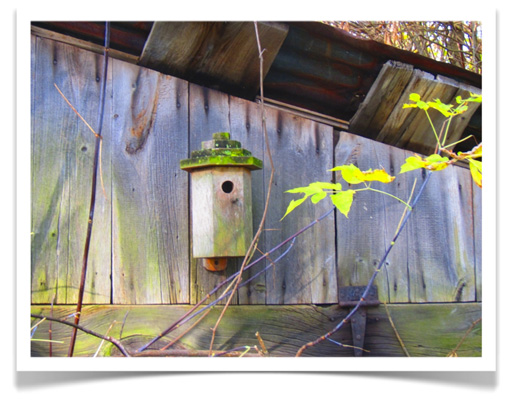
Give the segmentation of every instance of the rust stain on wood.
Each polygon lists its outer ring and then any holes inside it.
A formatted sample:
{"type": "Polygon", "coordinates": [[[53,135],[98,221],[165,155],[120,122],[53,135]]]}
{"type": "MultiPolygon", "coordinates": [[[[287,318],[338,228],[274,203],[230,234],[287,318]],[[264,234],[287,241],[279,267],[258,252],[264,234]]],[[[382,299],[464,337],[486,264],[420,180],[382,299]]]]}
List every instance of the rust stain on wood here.
{"type": "Polygon", "coordinates": [[[126,149],[127,153],[131,154],[135,154],[143,148],[152,129],[154,122],[157,110],[159,95],[157,88],[158,84],[158,75],[147,73],[140,73],[135,84],[135,89],[132,95],[131,112],[132,110],[132,125],[129,132],[131,136],[127,142],[126,149]]]}

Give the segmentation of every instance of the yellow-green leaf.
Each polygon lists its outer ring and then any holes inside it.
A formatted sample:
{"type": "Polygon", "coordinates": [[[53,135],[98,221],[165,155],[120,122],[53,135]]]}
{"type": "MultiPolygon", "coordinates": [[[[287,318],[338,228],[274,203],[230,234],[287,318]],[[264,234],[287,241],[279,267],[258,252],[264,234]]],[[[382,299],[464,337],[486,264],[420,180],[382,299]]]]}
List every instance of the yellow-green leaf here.
{"type": "Polygon", "coordinates": [[[291,189],[286,191],[286,193],[302,193],[306,195],[312,195],[321,192],[325,189],[332,190],[341,190],[342,188],[340,183],[320,182],[314,182],[305,187],[300,187],[291,189]]]}
{"type": "Polygon", "coordinates": [[[348,215],[353,201],[353,197],[355,192],[354,190],[346,190],[348,191],[340,192],[335,194],[329,195],[333,203],[340,212],[348,218],[348,215]]]}
{"type": "Polygon", "coordinates": [[[375,170],[361,171],[363,181],[377,181],[385,183],[389,183],[393,181],[395,177],[390,175],[383,169],[379,169],[375,170]]]}
{"type": "Polygon", "coordinates": [[[384,169],[361,171],[358,167],[352,164],[348,164],[350,165],[339,166],[332,169],[329,171],[341,171],[342,176],[345,181],[351,184],[358,184],[363,182],[372,181],[379,181],[384,183],[388,183],[392,182],[395,178],[387,173],[384,169]]]}
{"type": "Polygon", "coordinates": [[[428,102],[428,104],[431,108],[435,109],[440,112],[446,117],[448,118],[452,116],[456,114],[452,111],[453,107],[451,104],[445,104],[440,101],[440,99],[437,99],[433,102],[428,102]]]}
{"type": "Polygon", "coordinates": [[[405,164],[401,165],[400,173],[402,173],[422,168],[424,167],[424,163],[422,159],[419,155],[416,154],[416,155],[409,157],[405,160],[405,164]]]}
{"type": "Polygon", "coordinates": [[[450,163],[450,159],[447,157],[443,157],[438,154],[434,154],[429,156],[425,159],[425,164],[424,168],[435,171],[438,171],[443,169],[447,167],[450,163]]]}
{"type": "Polygon", "coordinates": [[[316,204],[327,196],[327,192],[323,191],[322,191],[315,194],[311,197],[311,200],[313,204],[316,204]]]}
{"type": "Polygon", "coordinates": [[[438,154],[434,154],[427,157],[423,159],[419,155],[415,154],[415,155],[406,159],[405,163],[401,167],[400,173],[402,173],[417,169],[422,168],[428,169],[434,171],[438,171],[443,169],[447,167],[451,163],[449,157],[443,157],[438,154]]]}
{"type": "Polygon", "coordinates": [[[303,198],[295,200],[291,200],[291,201],[288,206],[286,212],[282,218],[280,219],[282,220],[291,212],[298,206],[302,204],[308,197],[308,196],[303,197],[303,198]]]}
{"type": "Polygon", "coordinates": [[[459,152],[456,154],[460,157],[463,157],[468,159],[473,158],[481,158],[482,156],[482,143],[480,143],[471,150],[472,151],[466,152],[459,152]]]}
{"type": "Polygon", "coordinates": [[[348,164],[350,165],[344,165],[335,167],[328,171],[341,171],[342,176],[345,181],[351,184],[358,184],[363,182],[364,181],[359,178],[359,173],[361,172],[358,167],[353,164],[348,164]]]}
{"type": "Polygon", "coordinates": [[[482,187],[482,162],[477,160],[469,159],[469,161],[470,171],[474,181],[481,189],[482,187]]]}
{"type": "Polygon", "coordinates": [[[409,96],[409,99],[412,101],[417,102],[421,100],[421,98],[419,94],[415,93],[411,93],[409,96]]]}

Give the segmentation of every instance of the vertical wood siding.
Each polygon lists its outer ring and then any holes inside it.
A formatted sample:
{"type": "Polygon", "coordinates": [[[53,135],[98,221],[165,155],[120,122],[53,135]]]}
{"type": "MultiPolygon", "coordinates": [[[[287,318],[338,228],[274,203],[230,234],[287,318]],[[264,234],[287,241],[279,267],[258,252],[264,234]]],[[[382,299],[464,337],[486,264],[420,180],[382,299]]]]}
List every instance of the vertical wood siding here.
{"type": "MultiPolygon", "coordinates": [[[[260,105],[111,58],[109,62],[100,174],[98,187],[84,303],[109,304],[172,304],[195,303],[239,268],[243,259],[231,259],[225,272],[209,273],[191,256],[189,176],[178,164],[215,132],[225,131],[264,162],[264,169],[252,172],[253,202],[253,230],[257,229],[262,217],[271,169],[263,137],[260,105]]],[[[96,130],[101,83],[102,57],[58,42],[32,37],[31,165],[32,169],[31,238],[32,301],[36,304],[70,304],[76,302],[89,207],[94,136],[63,100],[54,87],[55,82],[81,114],[96,130]]],[[[481,197],[466,168],[451,168],[434,175],[418,208],[395,247],[377,281],[381,300],[395,303],[475,301],[481,300],[481,197]]],[[[397,228],[404,206],[390,197],[370,192],[361,192],[356,197],[349,219],[332,214],[297,238],[288,256],[241,289],[233,300],[233,304],[316,304],[337,303],[338,287],[365,284],[397,228]]],[[[362,169],[383,167],[395,176],[409,152],[343,132],[334,132],[332,127],[266,107],[267,130],[275,171],[269,208],[255,259],[333,207],[328,198],[316,205],[307,202],[280,222],[290,200],[296,197],[284,191],[316,181],[334,181],[340,178],[329,171],[335,164],[354,163],[362,169]]],[[[373,185],[406,200],[417,177],[416,190],[424,178],[420,171],[397,177],[393,185],[373,185]]],[[[263,269],[271,261],[261,262],[244,275],[244,281],[263,269]]],[[[285,248],[269,256],[273,261],[285,248]]]]}

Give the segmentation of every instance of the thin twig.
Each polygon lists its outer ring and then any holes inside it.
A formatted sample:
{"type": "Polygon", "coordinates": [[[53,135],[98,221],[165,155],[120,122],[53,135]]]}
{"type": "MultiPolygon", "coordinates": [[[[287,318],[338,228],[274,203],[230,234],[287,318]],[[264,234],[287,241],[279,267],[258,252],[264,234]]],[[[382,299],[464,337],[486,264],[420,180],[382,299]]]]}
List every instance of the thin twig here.
{"type": "Polygon", "coordinates": [[[188,333],[200,323],[207,315],[211,310],[213,308],[209,307],[208,307],[204,314],[188,328],[188,329],[164,346],[161,350],[166,350],[181,339],[184,336],[188,333]]]}
{"type": "MultiPolygon", "coordinates": [[[[99,128],[96,137],[96,141],[93,165],[90,208],[87,228],[87,232],[84,249],[83,260],[77,306],[77,313],[75,319],[75,325],[79,325],[80,313],[82,308],[86,277],[91,236],[94,217],[96,194],[97,174],[101,143],[101,132],[103,121],[105,99],[108,59],[108,49],[110,41],[110,23],[106,22],[104,59],[103,80],[100,96],[101,96],[99,108],[99,128]]],[[[73,357],[75,343],[77,334],[77,328],[74,328],[72,332],[68,355],[69,357],[73,357]]]]}
{"type": "MultiPolygon", "coordinates": [[[[98,347],[98,348],[93,356],[95,359],[99,353],[105,341],[104,339],[103,339],[98,347]]],[[[106,331],[105,336],[108,336],[108,334],[114,325],[117,321],[115,319],[111,324],[107,330],[107,333],[106,331]]]]}
{"type": "Polygon", "coordinates": [[[121,340],[123,333],[124,327],[126,323],[126,320],[128,316],[130,311],[127,311],[125,314],[121,327],[119,335],[119,340],[121,340]]]}
{"type": "Polygon", "coordinates": [[[35,330],[37,327],[47,319],[47,317],[46,317],[42,319],[35,324],[36,325],[31,326],[31,331],[35,330]]]}
{"type": "Polygon", "coordinates": [[[262,125],[266,147],[266,149],[271,169],[271,173],[269,182],[263,215],[256,233],[242,263],[236,282],[231,295],[225,305],[212,331],[212,336],[210,346],[210,352],[212,349],[217,329],[233,297],[233,294],[238,290],[238,286],[242,278],[242,274],[247,263],[247,261],[262,231],[266,218],[270,197],[273,179],[275,170],[270,149],[266,125],[266,121],[264,101],[263,84],[263,50],[261,46],[258,29],[256,20],[254,23],[256,39],[258,47],[260,70],[260,95],[261,103],[262,125]]]}
{"type": "Polygon", "coordinates": [[[203,350],[181,349],[173,349],[169,350],[147,350],[145,351],[132,353],[132,357],[262,357],[263,355],[259,353],[246,353],[245,355],[243,351],[217,351],[203,350]]]}
{"type": "Polygon", "coordinates": [[[384,301],[385,310],[390,323],[399,342],[401,347],[408,358],[410,355],[405,346],[394,324],[388,309],[387,303],[385,302],[384,301]]]}
{"type": "Polygon", "coordinates": [[[339,342],[334,340],[329,337],[327,340],[339,346],[347,348],[357,349],[367,353],[370,353],[370,351],[365,349],[361,347],[345,344],[339,342]]]}
{"type": "Polygon", "coordinates": [[[63,93],[60,89],[56,83],[54,83],[54,85],[57,90],[62,97],[68,105],[73,111],[89,129],[95,136],[95,137],[99,137],[100,135],[94,130],[71,103],[63,93]]]}
{"type": "MultiPolygon", "coordinates": [[[[399,230],[406,214],[408,208],[405,207],[403,211],[403,213],[396,229],[396,233],[399,230]]],[[[414,193],[417,181],[417,178],[415,178],[413,183],[412,188],[407,204],[410,204],[413,194],[414,193]]]]}
{"type": "Polygon", "coordinates": [[[448,353],[447,357],[457,357],[457,352],[460,347],[466,339],[467,337],[474,328],[476,325],[482,321],[482,317],[472,323],[470,327],[467,330],[462,338],[454,349],[448,353]]]}
{"type": "Polygon", "coordinates": [[[266,355],[268,355],[268,351],[261,336],[259,332],[256,332],[255,335],[257,339],[259,342],[262,352],[266,355]]]}
{"type": "Polygon", "coordinates": [[[54,321],[72,327],[76,330],[80,330],[88,334],[104,340],[108,341],[118,348],[124,356],[129,357],[131,356],[126,350],[122,344],[116,339],[111,337],[102,335],[79,325],[67,321],[62,319],[53,318],[46,316],[35,314],[31,314],[31,317],[34,318],[45,319],[54,321]]]}
{"type": "MultiPolygon", "coordinates": [[[[49,357],[52,357],[52,342],[53,344],[52,335],[52,321],[49,321],[49,331],[48,329],[49,335],[49,357]]],[[[56,294],[54,291],[51,303],[50,312],[50,316],[53,317],[53,312],[54,302],[56,295],[56,294]]]]}
{"type": "MultiPolygon", "coordinates": [[[[71,103],[59,88],[55,82],[54,84],[55,88],[56,88],[62,97],[69,106],[84,123],[100,142],[99,147],[100,147],[99,151],[101,155],[102,152],[102,136],[94,131],[93,129],[86,121],[71,103]]],[[[102,164],[101,159],[99,164],[100,170],[100,179],[102,191],[105,199],[107,198],[103,179],[102,166],[102,164]]]]}

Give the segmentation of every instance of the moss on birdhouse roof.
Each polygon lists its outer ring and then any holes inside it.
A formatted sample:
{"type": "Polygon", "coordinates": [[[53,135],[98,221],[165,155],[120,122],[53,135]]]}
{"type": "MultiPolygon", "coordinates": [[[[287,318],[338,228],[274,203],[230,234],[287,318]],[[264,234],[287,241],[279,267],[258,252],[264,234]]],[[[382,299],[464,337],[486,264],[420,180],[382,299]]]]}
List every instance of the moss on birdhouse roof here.
{"type": "Polygon", "coordinates": [[[196,150],[191,153],[191,158],[181,160],[180,165],[181,169],[188,171],[198,168],[217,166],[244,167],[252,170],[263,169],[263,162],[253,156],[250,151],[242,148],[240,142],[235,140],[231,140],[229,132],[219,132],[213,134],[213,139],[208,141],[202,141],[202,150],[196,150]]]}

